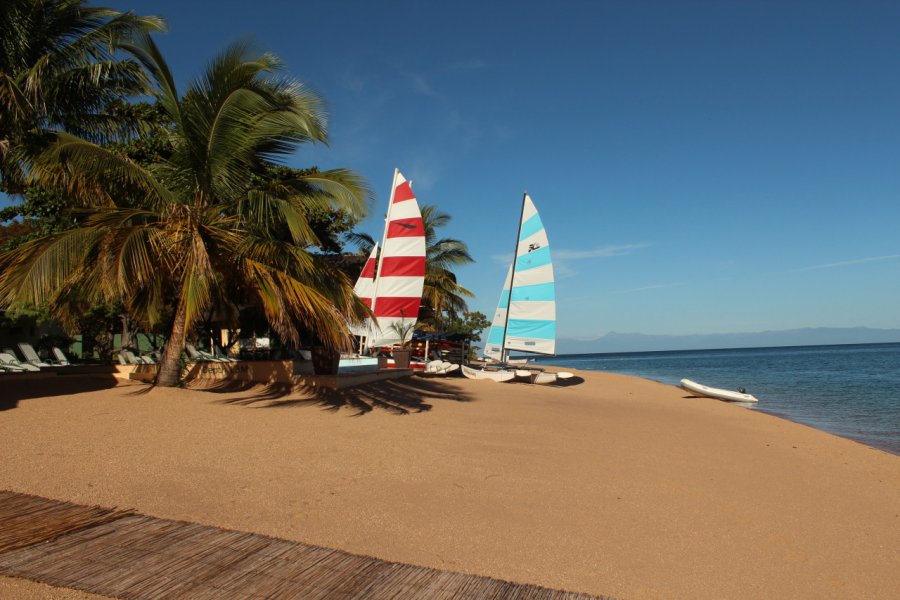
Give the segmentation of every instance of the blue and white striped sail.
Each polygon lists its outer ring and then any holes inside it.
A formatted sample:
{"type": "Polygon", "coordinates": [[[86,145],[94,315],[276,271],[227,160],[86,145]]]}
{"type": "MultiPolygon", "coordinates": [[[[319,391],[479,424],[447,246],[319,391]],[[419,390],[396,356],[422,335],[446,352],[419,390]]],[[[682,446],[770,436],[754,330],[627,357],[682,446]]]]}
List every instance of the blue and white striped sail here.
{"type": "Polygon", "coordinates": [[[493,318],[491,328],[485,345],[484,356],[500,361],[503,360],[503,349],[507,310],[510,293],[510,287],[512,271],[512,264],[510,264],[505,280],[498,305],[493,318]]]}
{"type": "Polygon", "coordinates": [[[520,224],[516,259],[508,272],[500,300],[485,347],[485,356],[504,361],[504,351],[512,350],[543,354],[555,354],[555,283],[548,238],[540,217],[530,197],[526,194],[523,201],[522,220],[520,224]]]}

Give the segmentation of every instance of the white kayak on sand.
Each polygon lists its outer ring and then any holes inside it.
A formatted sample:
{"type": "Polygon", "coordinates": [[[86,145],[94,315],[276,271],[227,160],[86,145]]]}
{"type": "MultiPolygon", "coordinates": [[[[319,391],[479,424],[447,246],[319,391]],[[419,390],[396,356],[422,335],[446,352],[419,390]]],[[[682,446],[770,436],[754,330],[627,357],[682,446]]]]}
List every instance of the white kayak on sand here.
{"type": "Polygon", "coordinates": [[[725,401],[738,402],[757,403],[758,401],[754,396],[741,392],[709,387],[687,379],[681,379],[680,386],[685,390],[695,394],[725,401]]]}

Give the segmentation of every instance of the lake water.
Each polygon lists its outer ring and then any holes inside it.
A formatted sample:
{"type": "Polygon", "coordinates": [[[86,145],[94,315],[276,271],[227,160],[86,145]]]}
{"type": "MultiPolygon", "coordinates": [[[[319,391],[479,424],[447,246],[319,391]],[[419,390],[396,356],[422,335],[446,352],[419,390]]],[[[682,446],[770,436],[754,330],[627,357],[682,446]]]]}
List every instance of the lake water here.
{"type": "Polygon", "coordinates": [[[742,387],[760,401],[752,410],[760,410],[802,423],[900,455],[900,344],[881,344],[655,352],[635,353],[562,355],[536,359],[541,362],[584,370],[604,371],[632,375],[674,385],[686,378],[708,386],[733,390],[742,387]]]}

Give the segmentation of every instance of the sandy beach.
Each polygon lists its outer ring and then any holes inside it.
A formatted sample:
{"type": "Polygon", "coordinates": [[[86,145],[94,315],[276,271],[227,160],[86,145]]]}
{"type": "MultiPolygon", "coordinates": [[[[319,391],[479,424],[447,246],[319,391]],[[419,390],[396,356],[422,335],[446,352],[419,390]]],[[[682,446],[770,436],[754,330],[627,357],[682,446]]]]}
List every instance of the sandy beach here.
{"type": "MultiPolygon", "coordinates": [[[[408,563],[621,598],[891,597],[900,587],[900,457],[762,413],[708,399],[690,398],[679,389],[631,377],[584,371],[582,384],[558,388],[470,381],[409,378],[318,397],[286,396],[260,389],[218,391],[168,390],[65,378],[49,383],[2,383],[0,488],[80,503],[132,508],[147,514],[260,533],[408,563]]],[[[32,597],[89,598],[82,594],[0,577],[0,594],[32,597]]]]}

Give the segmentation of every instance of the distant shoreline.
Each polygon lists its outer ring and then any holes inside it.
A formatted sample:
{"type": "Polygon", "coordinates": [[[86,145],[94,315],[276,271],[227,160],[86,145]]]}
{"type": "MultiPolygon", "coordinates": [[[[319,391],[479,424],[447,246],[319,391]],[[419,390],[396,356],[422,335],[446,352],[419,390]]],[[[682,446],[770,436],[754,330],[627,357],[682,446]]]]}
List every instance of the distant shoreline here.
{"type": "Polygon", "coordinates": [[[721,349],[787,347],[798,347],[828,345],[846,345],[892,343],[900,343],[900,329],[878,329],[865,327],[843,328],[822,327],[771,331],[704,334],[663,334],[623,333],[612,332],[589,339],[577,339],[558,336],[557,353],[567,355],[605,353],[674,351],[721,349]]]}
{"type": "MultiPolygon", "coordinates": [[[[900,344],[900,338],[896,341],[829,344],[809,344],[787,345],[757,346],[743,346],[708,348],[697,348],[673,350],[614,351],[567,353],[544,357],[538,357],[534,360],[543,364],[551,364],[552,359],[563,358],[607,355],[667,354],[674,353],[709,352],[741,350],[793,349],[808,348],[844,347],[863,346],[887,346],[900,344]]],[[[511,355],[510,358],[521,358],[532,357],[532,355],[511,355]]]]}

